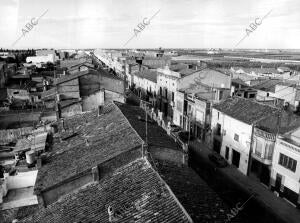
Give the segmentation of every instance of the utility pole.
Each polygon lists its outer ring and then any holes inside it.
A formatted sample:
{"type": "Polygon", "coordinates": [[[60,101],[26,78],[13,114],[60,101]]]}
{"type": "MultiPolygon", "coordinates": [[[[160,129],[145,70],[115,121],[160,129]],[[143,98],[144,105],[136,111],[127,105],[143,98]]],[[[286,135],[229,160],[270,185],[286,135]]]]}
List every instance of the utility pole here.
{"type": "Polygon", "coordinates": [[[148,118],[146,105],[148,104],[152,104],[151,103],[143,100],[139,100],[141,101],[139,102],[145,106],[144,108],[145,112],[145,123],[146,121],[145,126],[145,142],[147,146],[148,144],[148,118]]]}
{"type": "Polygon", "coordinates": [[[187,116],[188,120],[188,134],[189,132],[188,137],[188,146],[189,148],[190,138],[190,119],[189,115],[187,116]]]}

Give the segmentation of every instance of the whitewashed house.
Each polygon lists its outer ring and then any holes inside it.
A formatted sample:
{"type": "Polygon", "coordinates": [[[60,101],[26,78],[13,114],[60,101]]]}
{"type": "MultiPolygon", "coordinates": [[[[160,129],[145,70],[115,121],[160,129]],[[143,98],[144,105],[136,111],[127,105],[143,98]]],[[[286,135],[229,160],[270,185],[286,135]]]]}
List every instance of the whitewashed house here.
{"type": "Polygon", "coordinates": [[[211,122],[213,150],[221,155],[231,164],[237,167],[243,174],[248,175],[249,169],[249,161],[251,157],[250,151],[253,138],[254,126],[257,122],[269,116],[277,114],[278,110],[273,107],[255,102],[251,100],[237,97],[231,98],[213,106],[211,122]]]}
{"type": "Polygon", "coordinates": [[[271,177],[271,182],[272,190],[276,191],[279,195],[294,205],[300,207],[300,171],[300,128],[286,134],[278,136],[276,141],[274,153],[273,157],[273,161],[271,177]]]}

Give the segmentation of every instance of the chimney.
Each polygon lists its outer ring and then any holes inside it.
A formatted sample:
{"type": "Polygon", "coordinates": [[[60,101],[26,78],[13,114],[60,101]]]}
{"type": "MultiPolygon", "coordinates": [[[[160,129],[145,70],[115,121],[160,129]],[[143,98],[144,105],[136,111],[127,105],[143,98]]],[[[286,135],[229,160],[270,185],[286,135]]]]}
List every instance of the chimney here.
{"type": "Polygon", "coordinates": [[[89,142],[87,138],[85,138],[85,143],[87,147],[89,146],[89,142]]]}
{"type": "Polygon", "coordinates": [[[96,166],[92,168],[92,173],[93,181],[96,182],[100,180],[100,177],[99,168],[100,167],[96,166]]]}
{"type": "Polygon", "coordinates": [[[112,208],[114,207],[108,206],[108,209],[107,209],[109,217],[109,222],[115,222],[119,220],[121,216],[117,216],[114,209],[112,208]]]}
{"type": "Polygon", "coordinates": [[[59,102],[60,102],[60,94],[58,93],[56,93],[56,101],[59,102]]]}
{"type": "Polygon", "coordinates": [[[144,143],[142,145],[142,157],[144,157],[148,158],[148,144],[144,143]]]}
{"type": "Polygon", "coordinates": [[[42,160],[41,156],[37,158],[37,169],[40,169],[42,166],[42,160]]]}
{"type": "Polygon", "coordinates": [[[63,130],[61,131],[65,132],[66,128],[65,130],[65,124],[64,119],[60,120],[62,121],[62,126],[63,130]]]}
{"type": "Polygon", "coordinates": [[[61,105],[60,104],[56,102],[56,117],[58,121],[61,117],[61,105]]]}

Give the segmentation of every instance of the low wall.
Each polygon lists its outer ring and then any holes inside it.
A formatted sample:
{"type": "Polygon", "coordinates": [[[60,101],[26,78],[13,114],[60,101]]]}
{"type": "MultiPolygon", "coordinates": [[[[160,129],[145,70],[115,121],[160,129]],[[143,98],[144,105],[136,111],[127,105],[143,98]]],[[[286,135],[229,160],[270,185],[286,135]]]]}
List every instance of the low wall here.
{"type": "Polygon", "coordinates": [[[26,122],[27,123],[35,123],[39,121],[41,115],[41,111],[31,112],[23,112],[7,111],[9,112],[5,112],[5,114],[0,114],[0,128],[3,129],[9,128],[9,125],[21,123],[21,125],[22,127],[22,123],[26,122]]]}
{"type": "Polygon", "coordinates": [[[150,145],[149,149],[148,149],[151,154],[152,158],[155,159],[163,161],[166,161],[178,164],[179,165],[184,164],[184,159],[186,159],[185,154],[181,151],[168,148],[164,148],[152,147],[150,145]]]}
{"type": "Polygon", "coordinates": [[[89,172],[88,172],[77,177],[62,183],[56,186],[56,187],[46,191],[42,192],[41,196],[43,197],[44,205],[46,206],[54,202],[60,198],[61,196],[71,192],[89,183],[90,182],[92,182],[92,175],[90,170],[89,172]]]}

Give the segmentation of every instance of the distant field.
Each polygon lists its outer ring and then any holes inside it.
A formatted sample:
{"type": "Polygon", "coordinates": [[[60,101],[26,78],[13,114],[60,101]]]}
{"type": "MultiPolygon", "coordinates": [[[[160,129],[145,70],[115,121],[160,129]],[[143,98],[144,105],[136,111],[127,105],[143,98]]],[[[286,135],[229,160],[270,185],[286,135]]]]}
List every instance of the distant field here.
{"type": "Polygon", "coordinates": [[[196,51],[179,51],[180,56],[181,55],[190,55],[207,57],[211,57],[215,59],[226,56],[247,57],[256,58],[269,59],[290,60],[299,60],[300,62],[300,51],[290,51],[292,52],[285,51],[267,52],[263,52],[243,51],[230,51],[232,50],[224,51],[220,51],[220,53],[211,55],[207,54],[207,51],[203,50],[198,50],[196,51]]]}

